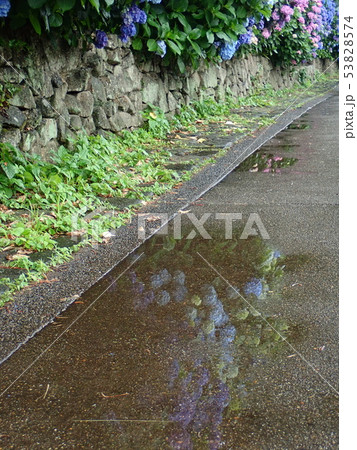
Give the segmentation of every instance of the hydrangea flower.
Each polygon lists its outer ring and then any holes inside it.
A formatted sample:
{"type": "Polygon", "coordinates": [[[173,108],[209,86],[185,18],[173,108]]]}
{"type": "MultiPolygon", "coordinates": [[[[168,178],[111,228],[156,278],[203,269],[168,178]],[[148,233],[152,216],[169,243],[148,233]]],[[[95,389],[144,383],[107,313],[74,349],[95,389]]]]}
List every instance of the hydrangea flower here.
{"type": "Polygon", "coordinates": [[[7,17],[11,7],[10,1],[8,0],[0,0],[0,17],[7,17]]]}
{"type": "Polygon", "coordinates": [[[97,30],[94,42],[95,47],[99,49],[101,49],[107,46],[108,44],[108,39],[107,34],[103,31],[97,30]]]}
{"type": "Polygon", "coordinates": [[[160,50],[156,53],[162,58],[166,55],[167,49],[167,47],[165,41],[161,40],[157,41],[157,43],[160,50]]]}
{"type": "Polygon", "coordinates": [[[266,39],[268,39],[271,35],[271,31],[266,28],[265,27],[262,31],[262,36],[266,39]]]}
{"type": "Polygon", "coordinates": [[[238,41],[233,42],[231,43],[225,42],[224,44],[220,46],[220,48],[219,53],[223,61],[224,60],[231,60],[237,50],[237,47],[238,41]]]}
{"type": "Polygon", "coordinates": [[[122,42],[127,43],[130,38],[135,36],[137,31],[135,25],[136,23],[141,24],[145,24],[147,20],[147,16],[145,12],[138,7],[134,2],[130,7],[126,8],[122,14],[122,19],[123,23],[120,29],[120,38],[122,42]]]}

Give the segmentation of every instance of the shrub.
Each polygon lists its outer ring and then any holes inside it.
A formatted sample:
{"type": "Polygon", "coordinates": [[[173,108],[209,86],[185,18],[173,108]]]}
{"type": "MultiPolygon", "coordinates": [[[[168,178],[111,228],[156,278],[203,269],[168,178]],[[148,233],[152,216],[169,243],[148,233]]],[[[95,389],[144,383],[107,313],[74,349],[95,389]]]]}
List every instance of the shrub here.
{"type": "Polygon", "coordinates": [[[235,55],[246,51],[257,52],[269,57],[278,64],[289,65],[311,60],[318,55],[333,58],[338,50],[338,8],[334,0],[236,0],[205,0],[203,8],[201,0],[15,0],[0,0],[0,18],[5,32],[16,36],[31,25],[37,34],[47,33],[51,37],[63,37],[72,45],[77,45],[79,41],[84,38],[93,42],[97,48],[104,48],[108,42],[107,33],[117,33],[124,43],[128,43],[144,58],[161,57],[164,65],[168,66],[176,62],[183,73],[187,65],[197,68],[201,60],[218,62],[231,59],[235,55]]]}

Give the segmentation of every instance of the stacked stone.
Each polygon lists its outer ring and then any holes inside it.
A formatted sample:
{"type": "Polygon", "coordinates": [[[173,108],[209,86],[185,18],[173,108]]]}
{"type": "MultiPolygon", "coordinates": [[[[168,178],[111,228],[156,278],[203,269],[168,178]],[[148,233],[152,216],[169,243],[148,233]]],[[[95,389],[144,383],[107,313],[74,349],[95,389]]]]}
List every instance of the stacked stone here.
{"type": "Polygon", "coordinates": [[[18,91],[8,101],[8,108],[0,110],[0,142],[8,142],[24,151],[40,154],[47,160],[50,156],[50,150],[56,150],[60,144],[69,145],[68,139],[73,137],[82,130],[89,134],[103,134],[110,132],[116,133],[125,128],[138,127],[142,122],[141,112],[150,104],[160,107],[169,117],[178,112],[181,105],[209,96],[218,101],[223,99],[228,90],[236,97],[245,96],[255,83],[267,82],[277,88],[290,85],[298,77],[272,67],[269,61],[261,57],[249,55],[245,58],[228,61],[218,65],[202,66],[199,70],[182,75],[162,66],[160,57],[144,63],[138,63],[128,45],[121,42],[115,35],[109,37],[108,46],[104,49],[98,49],[93,46],[89,49],[59,47],[55,51],[52,46],[41,41],[28,52],[14,52],[0,48],[0,82],[6,85],[11,84],[18,87],[18,91]]]}

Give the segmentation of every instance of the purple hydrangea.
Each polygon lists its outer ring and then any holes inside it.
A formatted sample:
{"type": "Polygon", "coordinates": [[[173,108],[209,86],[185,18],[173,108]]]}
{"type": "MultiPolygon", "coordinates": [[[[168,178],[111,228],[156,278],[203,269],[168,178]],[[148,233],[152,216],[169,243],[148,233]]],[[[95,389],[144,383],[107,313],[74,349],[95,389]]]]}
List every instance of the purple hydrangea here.
{"type": "Polygon", "coordinates": [[[122,14],[122,19],[123,23],[120,29],[120,38],[122,42],[127,43],[130,38],[135,36],[137,31],[135,25],[136,23],[141,24],[145,24],[147,20],[147,16],[145,12],[138,7],[134,2],[130,7],[126,8],[122,14]]]}
{"type": "Polygon", "coordinates": [[[120,38],[124,44],[128,42],[130,37],[134,37],[135,36],[137,31],[134,23],[129,24],[131,25],[122,25],[120,29],[121,35],[120,33],[120,38]]]}
{"type": "Polygon", "coordinates": [[[7,17],[11,7],[10,1],[8,0],[0,0],[0,17],[7,17]]]}
{"type": "Polygon", "coordinates": [[[95,47],[99,49],[101,49],[107,46],[108,44],[108,39],[107,34],[103,31],[97,30],[94,42],[95,47]]]}

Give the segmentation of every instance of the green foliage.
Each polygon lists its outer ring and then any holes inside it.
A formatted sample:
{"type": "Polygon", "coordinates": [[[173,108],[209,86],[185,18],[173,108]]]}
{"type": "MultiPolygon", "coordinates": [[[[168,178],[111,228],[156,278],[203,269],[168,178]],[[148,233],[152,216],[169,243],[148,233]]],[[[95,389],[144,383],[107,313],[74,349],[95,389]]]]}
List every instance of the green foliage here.
{"type": "Polygon", "coordinates": [[[164,61],[164,65],[169,65],[176,60],[180,69],[183,73],[187,64],[196,69],[201,59],[217,61],[220,59],[216,41],[229,42],[236,41],[238,36],[247,32],[244,23],[248,17],[256,17],[258,21],[261,14],[268,16],[271,8],[263,0],[256,0],[248,2],[244,0],[206,0],[203,8],[200,0],[169,0],[165,6],[146,3],[145,11],[148,15],[147,23],[141,26],[139,31],[144,51],[151,52],[158,52],[157,41],[162,39],[167,45],[167,51],[164,61]]]}
{"type": "MultiPolygon", "coordinates": [[[[12,1],[8,24],[11,30],[17,30],[32,27],[36,34],[40,35],[46,33],[53,37],[64,37],[70,45],[77,45],[80,39],[84,37],[88,37],[96,28],[104,26],[108,22],[110,6],[114,3],[113,0],[92,0],[88,1],[82,0],[19,0],[12,1]]],[[[124,2],[119,1],[118,4],[124,4],[124,2]]]]}

